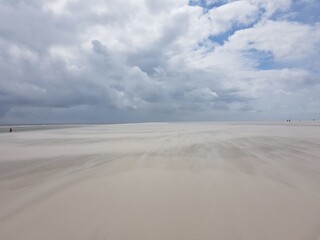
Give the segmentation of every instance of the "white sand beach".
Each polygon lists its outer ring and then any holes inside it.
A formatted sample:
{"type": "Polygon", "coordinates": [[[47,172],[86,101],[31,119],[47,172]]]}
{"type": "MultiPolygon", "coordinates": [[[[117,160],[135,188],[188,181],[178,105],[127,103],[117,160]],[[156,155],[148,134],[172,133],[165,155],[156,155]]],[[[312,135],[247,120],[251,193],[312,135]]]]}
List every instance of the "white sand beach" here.
{"type": "Polygon", "coordinates": [[[0,240],[96,240],[251,240],[320,240],[320,123],[312,123],[298,122],[294,123],[225,124],[221,123],[168,123],[76,126],[71,128],[35,130],[0,134],[0,240]]]}

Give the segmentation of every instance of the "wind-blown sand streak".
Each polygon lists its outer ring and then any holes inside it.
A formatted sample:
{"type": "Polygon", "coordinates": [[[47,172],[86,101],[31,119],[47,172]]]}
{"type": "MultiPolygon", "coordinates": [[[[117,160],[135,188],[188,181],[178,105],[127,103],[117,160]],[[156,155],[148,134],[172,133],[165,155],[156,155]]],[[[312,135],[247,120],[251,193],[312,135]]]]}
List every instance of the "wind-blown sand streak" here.
{"type": "Polygon", "coordinates": [[[278,240],[320,240],[320,125],[315,123],[310,124],[298,123],[294,125],[284,124],[184,124],[153,124],[97,125],[60,129],[6,133],[0,134],[0,239],[9,240],[78,239],[179,240],[212,240],[267,239],[278,240]]]}

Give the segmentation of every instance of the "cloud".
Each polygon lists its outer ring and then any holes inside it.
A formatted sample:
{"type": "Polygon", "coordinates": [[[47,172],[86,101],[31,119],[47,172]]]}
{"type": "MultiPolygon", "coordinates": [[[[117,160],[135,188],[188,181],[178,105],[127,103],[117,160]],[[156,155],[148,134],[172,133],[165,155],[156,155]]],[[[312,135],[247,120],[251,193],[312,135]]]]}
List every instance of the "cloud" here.
{"type": "Polygon", "coordinates": [[[211,102],[215,100],[218,96],[216,92],[214,92],[209,88],[197,88],[199,89],[194,89],[190,91],[188,91],[184,93],[184,97],[185,97],[193,101],[202,102],[211,102]]]}
{"type": "Polygon", "coordinates": [[[319,51],[318,44],[320,40],[320,25],[311,26],[294,22],[282,21],[274,21],[270,20],[258,24],[251,28],[238,31],[232,36],[230,37],[226,47],[241,51],[255,49],[259,51],[270,52],[276,61],[285,63],[289,63],[300,60],[304,61],[311,57],[315,51],[319,51]]]}
{"type": "Polygon", "coordinates": [[[258,6],[247,1],[239,0],[241,1],[235,1],[210,10],[208,13],[208,15],[212,21],[213,25],[213,34],[217,34],[228,30],[235,25],[240,26],[249,24],[253,22],[258,18],[259,14],[259,10],[258,6]]]}
{"type": "Polygon", "coordinates": [[[265,119],[281,119],[290,115],[298,117],[319,115],[319,98],[315,89],[319,89],[319,58],[320,24],[316,13],[307,7],[311,4],[315,10],[320,5],[315,1],[298,3],[289,0],[187,1],[119,0],[98,0],[88,1],[74,0],[32,1],[18,0],[12,1],[2,0],[0,6],[0,123],[29,122],[107,122],[162,121],[265,119]],[[286,111],[277,109],[277,104],[285,107],[286,111]],[[303,12],[297,12],[298,6],[303,12]]]}

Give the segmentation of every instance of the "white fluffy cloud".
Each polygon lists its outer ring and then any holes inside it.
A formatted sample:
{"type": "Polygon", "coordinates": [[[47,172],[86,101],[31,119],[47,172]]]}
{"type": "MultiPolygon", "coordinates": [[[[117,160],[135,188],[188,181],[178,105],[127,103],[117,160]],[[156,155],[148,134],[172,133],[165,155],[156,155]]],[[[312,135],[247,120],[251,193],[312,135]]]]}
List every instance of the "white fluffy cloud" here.
{"type": "Polygon", "coordinates": [[[319,61],[320,23],[316,21],[304,23],[287,16],[299,16],[292,9],[293,3],[289,0],[240,0],[236,1],[220,0],[208,1],[166,0],[162,1],[150,0],[95,0],[91,1],[71,0],[34,1],[16,0],[0,0],[0,123],[27,122],[119,122],[142,121],[250,119],[279,119],[293,116],[301,118],[319,115],[320,100],[315,91],[319,86],[319,61]],[[285,106],[287,111],[279,111],[276,106],[285,106]],[[296,105],[309,107],[295,109],[296,105]]]}
{"type": "Polygon", "coordinates": [[[320,25],[318,24],[313,26],[300,24],[299,23],[283,21],[266,21],[256,25],[252,28],[238,31],[232,36],[230,38],[227,47],[236,50],[244,50],[255,49],[260,51],[271,52],[277,62],[291,62],[299,60],[305,60],[311,56],[314,52],[319,50],[318,45],[320,41],[320,25]]]}

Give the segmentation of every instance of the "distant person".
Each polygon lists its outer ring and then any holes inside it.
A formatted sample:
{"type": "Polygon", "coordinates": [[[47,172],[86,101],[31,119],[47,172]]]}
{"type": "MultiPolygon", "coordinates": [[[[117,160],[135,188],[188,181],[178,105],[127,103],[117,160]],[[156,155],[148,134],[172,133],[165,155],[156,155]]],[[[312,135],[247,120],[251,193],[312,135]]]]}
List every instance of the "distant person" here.
{"type": "Polygon", "coordinates": [[[13,131],[11,127],[9,131],[11,133],[13,131]]]}

